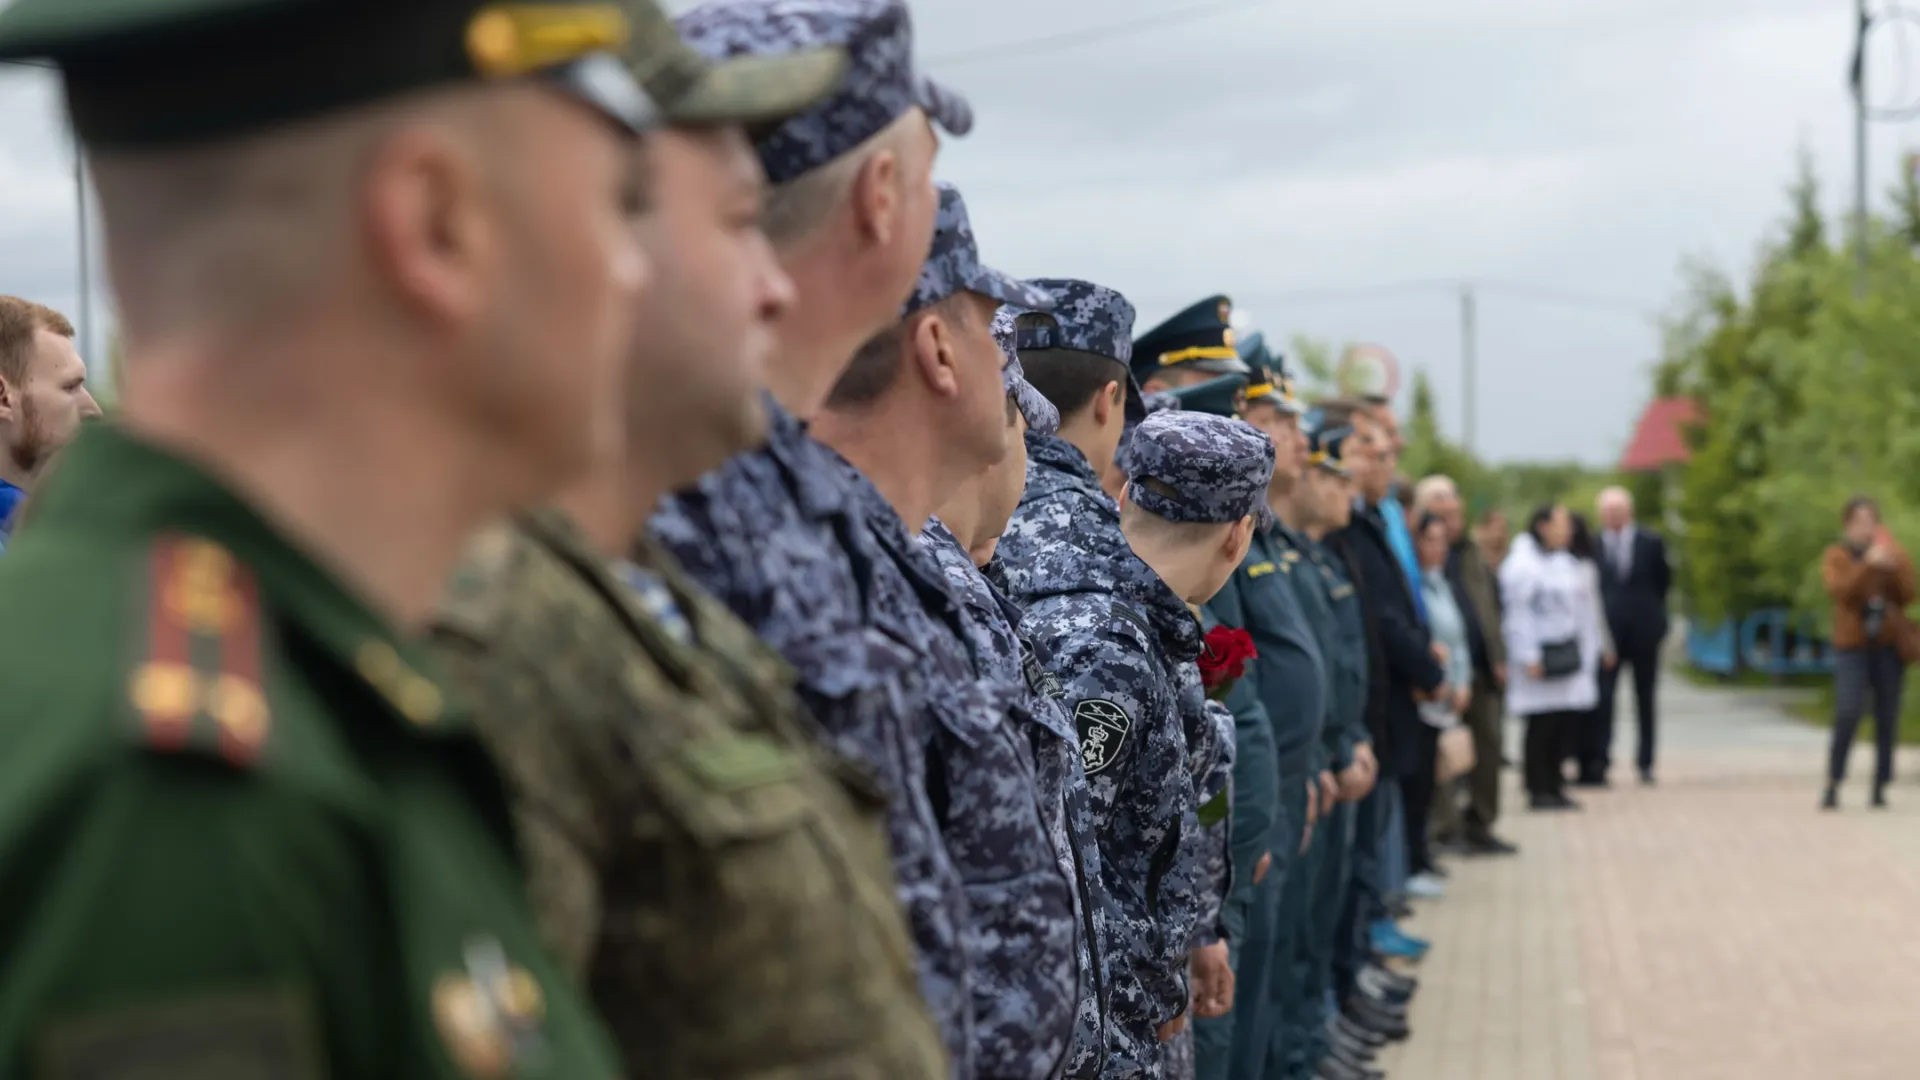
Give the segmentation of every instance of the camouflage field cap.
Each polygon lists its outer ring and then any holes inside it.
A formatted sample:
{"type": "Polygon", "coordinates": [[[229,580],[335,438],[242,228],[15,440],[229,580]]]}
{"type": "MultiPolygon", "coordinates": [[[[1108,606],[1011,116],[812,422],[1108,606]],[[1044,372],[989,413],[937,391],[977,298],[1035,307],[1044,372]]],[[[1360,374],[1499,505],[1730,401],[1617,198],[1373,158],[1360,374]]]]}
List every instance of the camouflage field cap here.
{"type": "Polygon", "coordinates": [[[1149,512],[1172,522],[1214,524],[1232,522],[1253,514],[1264,529],[1272,521],[1266,498],[1275,460],[1274,445],[1264,433],[1240,420],[1183,410],[1155,413],[1142,422],[1129,440],[1124,466],[1129,478],[1127,498],[1149,512]]]}
{"type": "Polygon", "coordinates": [[[1019,309],[1004,305],[995,312],[992,323],[993,334],[1004,355],[1003,384],[1005,391],[1011,396],[1027,423],[1029,433],[1044,436],[1057,434],[1060,418],[1057,408],[1026,381],[1016,345],[1015,322],[1019,309]]]}
{"type": "Polygon", "coordinates": [[[1182,400],[1176,393],[1169,391],[1156,391],[1143,395],[1143,405],[1147,415],[1168,410],[1181,410],[1183,406],[1182,400]]]}
{"type": "Polygon", "coordinates": [[[842,49],[849,61],[833,93],[817,104],[756,137],[756,147],[770,182],[783,183],[839,158],[880,132],[909,109],[917,106],[950,135],[963,136],[972,128],[972,111],[964,99],[920,74],[914,63],[911,18],[903,0],[712,0],[682,15],[676,22],[685,41],[710,57],[770,56],[824,48],[842,49]]]}
{"type": "Polygon", "coordinates": [[[623,54],[633,75],[665,111],[667,122],[676,126],[763,125],[785,120],[819,103],[838,88],[849,67],[846,51],[830,46],[773,55],[746,55],[712,61],[684,41],[670,18],[655,0],[623,0],[632,23],[630,42],[623,54]]]}
{"type": "Polygon", "coordinates": [[[1308,434],[1309,455],[1307,463],[1311,466],[1332,474],[1343,476],[1350,475],[1343,458],[1347,440],[1353,430],[1349,425],[1328,429],[1316,429],[1308,434]]]}
{"type": "Polygon", "coordinates": [[[658,40],[636,40],[631,8],[618,2],[435,0],[18,0],[0,12],[0,59],[51,57],[62,69],[71,121],[83,142],[92,147],[135,148],[168,146],[238,135],[452,83],[536,78],[593,107],[630,131],[641,132],[665,122],[666,108],[638,84],[620,58],[628,48],[657,46],[658,40]]]}
{"type": "Polygon", "coordinates": [[[1113,359],[1125,373],[1124,423],[1129,429],[1147,416],[1138,382],[1133,378],[1129,364],[1132,347],[1131,336],[1136,310],[1118,290],[1080,279],[1064,278],[1034,278],[1028,282],[1054,296],[1056,302],[1049,321],[1019,328],[1018,345],[1021,350],[1070,350],[1113,359]]]}
{"type": "Polygon", "coordinates": [[[964,200],[953,184],[937,183],[938,208],[935,229],[928,255],[903,312],[903,317],[961,292],[972,292],[1027,311],[1051,312],[1056,304],[1053,297],[1044,290],[982,264],[964,200]]]}

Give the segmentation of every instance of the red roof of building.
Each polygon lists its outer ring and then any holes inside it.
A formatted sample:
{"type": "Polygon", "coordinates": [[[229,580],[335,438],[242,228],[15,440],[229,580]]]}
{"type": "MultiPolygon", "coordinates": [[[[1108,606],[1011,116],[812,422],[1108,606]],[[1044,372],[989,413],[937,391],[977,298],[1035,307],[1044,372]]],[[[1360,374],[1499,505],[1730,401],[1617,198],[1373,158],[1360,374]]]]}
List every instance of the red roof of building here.
{"type": "Polygon", "coordinates": [[[1687,462],[1691,453],[1683,434],[1685,426],[1696,421],[1699,416],[1698,404],[1691,398],[1670,397],[1653,400],[1641,415],[1633,438],[1621,457],[1618,467],[1621,472],[1647,472],[1656,471],[1668,465],[1687,462]]]}

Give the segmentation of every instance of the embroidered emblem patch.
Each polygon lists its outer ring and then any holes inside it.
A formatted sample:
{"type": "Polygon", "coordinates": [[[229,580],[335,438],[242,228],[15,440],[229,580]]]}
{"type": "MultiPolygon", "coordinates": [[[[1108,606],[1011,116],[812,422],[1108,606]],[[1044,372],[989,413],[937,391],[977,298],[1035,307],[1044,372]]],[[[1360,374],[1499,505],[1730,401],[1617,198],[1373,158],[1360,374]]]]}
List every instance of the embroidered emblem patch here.
{"type": "Polygon", "coordinates": [[[1081,748],[1084,772],[1089,776],[1098,774],[1119,759],[1131,727],[1131,721],[1125,710],[1113,702],[1102,699],[1089,699],[1081,702],[1074,708],[1073,717],[1081,748]]]}

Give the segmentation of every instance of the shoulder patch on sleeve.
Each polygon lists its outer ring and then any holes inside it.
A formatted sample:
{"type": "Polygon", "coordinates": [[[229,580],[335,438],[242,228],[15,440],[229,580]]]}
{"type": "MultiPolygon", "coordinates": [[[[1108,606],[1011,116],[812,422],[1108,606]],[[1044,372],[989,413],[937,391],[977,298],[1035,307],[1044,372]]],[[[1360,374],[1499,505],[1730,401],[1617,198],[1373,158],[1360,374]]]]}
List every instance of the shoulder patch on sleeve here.
{"type": "Polygon", "coordinates": [[[147,602],[127,686],[128,701],[145,744],[157,751],[214,753],[236,767],[252,767],[266,746],[272,719],[262,682],[263,620],[255,576],[223,547],[204,539],[176,535],[163,537],[150,550],[147,602]]]}
{"type": "Polygon", "coordinates": [[[1104,699],[1086,699],[1077,703],[1072,716],[1082,751],[1084,772],[1089,776],[1097,774],[1113,765],[1120,757],[1133,722],[1125,709],[1115,702],[1104,699]]]}

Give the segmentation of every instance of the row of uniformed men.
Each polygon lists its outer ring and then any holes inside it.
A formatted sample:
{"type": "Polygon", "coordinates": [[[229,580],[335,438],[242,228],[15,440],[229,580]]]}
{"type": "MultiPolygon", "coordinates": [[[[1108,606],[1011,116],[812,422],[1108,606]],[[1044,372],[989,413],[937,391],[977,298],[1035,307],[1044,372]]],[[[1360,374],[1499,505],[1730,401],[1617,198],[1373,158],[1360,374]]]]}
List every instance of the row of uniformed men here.
{"type": "Polygon", "coordinates": [[[1130,349],[1132,309],[1112,291],[1074,280],[1019,282],[981,266],[959,194],[930,180],[938,137],[971,128],[965,101],[917,74],[906,10],[897,0],[752,0],[706,4],[672,26],[651,3],[423,3],[20,0],[0,16],[0,54],[59,60],[76,129],[93,154],[129,342],[124,417],[77,440],[0,570],[12,753],[0,803],[0,876],[17,902],[1,932],[0,1061],[21,1074],[209,1076],[231,1067],[312,1075],[1157,1077],[1198,968],[1197,1013],[1229,1006],[1226,782],[1237,724],[1201,690],[1193,613],[1265,538],[1276,440],[1236,420],[1146,409],[1126,370],[1131,351],[1168,379],[1233,352],[1221,304],[1130,349]],[[352,503],[315,477],[354,462],[352,503]],[[381,43],[344,75],[335,61],[347,43],[381,43]],[[456,569],[444,543],[509,512],[468,543],[456,569]],[[296,273],[281,229],[316,242],[296,273]],[[618,131],[644,135],[636,178],[618,131]],[[430,621],[435,660],[409,631],[430,621]]]}

